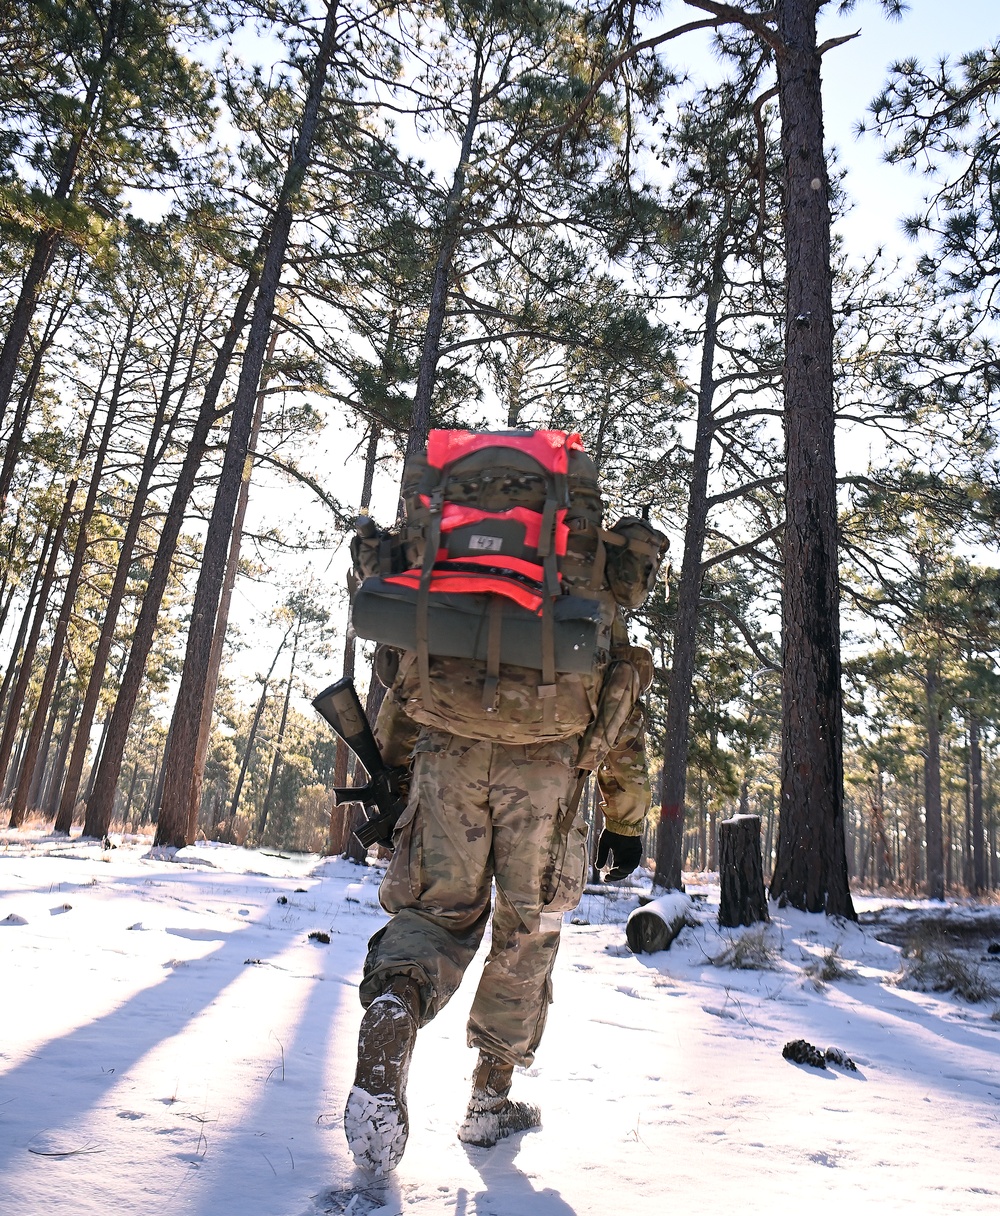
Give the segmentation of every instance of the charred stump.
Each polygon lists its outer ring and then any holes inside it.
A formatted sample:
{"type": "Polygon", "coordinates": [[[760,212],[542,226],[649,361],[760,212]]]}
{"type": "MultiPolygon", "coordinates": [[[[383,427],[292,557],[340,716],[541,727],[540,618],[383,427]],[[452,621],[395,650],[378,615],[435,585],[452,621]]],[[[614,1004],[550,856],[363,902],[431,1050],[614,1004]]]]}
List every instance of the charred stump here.
{"type": "Polygon", "coordinates": [[[763,876],[760,839],[761,825],[760,817],[755,815],[737,815],[720,823],[719,844],[720,901],[718,919],[720,925],[727,927],[743,926],[769,920],[763,876]]]}

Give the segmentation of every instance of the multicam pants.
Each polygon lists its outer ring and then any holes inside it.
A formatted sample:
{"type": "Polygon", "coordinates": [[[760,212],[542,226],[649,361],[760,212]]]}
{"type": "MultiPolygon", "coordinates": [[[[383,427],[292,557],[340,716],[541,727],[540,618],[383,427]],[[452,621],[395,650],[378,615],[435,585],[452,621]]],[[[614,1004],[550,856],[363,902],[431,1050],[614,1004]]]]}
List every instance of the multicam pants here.
{"type": "Polygon", "coordinates": [[[392,920],[371,939],[360,991],[365,1007],[383,990],[388,975],[409,974],[421,984],[424,1023],[430,1020],[452,997],[481,942],[490,913],[492,882],[496,887],[491,945],[473,1004],[468,1027],[469,1044],[513,1065],[529,1065],[540,1040],[551,996],[551,974],[559,942],[562,916],[578,904],[586,875],[586,826],[578,815],[567,834],[558,833],[559,814],[567,806],[576,782],[577,739],[520,746],[472,740],[424,727],[415,746],[411,795],[396,832],[394,852],[380,889],[380,901],[392,920]]]}

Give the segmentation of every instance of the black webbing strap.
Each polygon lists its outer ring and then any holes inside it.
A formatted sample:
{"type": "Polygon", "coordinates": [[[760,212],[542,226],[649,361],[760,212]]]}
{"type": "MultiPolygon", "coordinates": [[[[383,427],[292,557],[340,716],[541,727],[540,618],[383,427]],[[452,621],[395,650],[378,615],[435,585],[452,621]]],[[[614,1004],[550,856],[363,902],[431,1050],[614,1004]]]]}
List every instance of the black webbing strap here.
{"type": "Polygon", "coordinates": [[[382,534],[379,541],[378,556],[380,575],[384,577],[393,573],[392,564],[392,536],[387,532],[382,534]]]}
{"type": "Polygon", "coordinates": [[[429,592],[431,579],[440,541],[443,498],[443,486],[438,485],[431,496],[429,525],[427,531],[421,576],[417,591],[415,631],[416,636],[418,669],[422,699],[426,708],[430,709],[435,705],[429,670],[429,592]]]}
{"type": "Polygon", "coordinates": [[[560,594],[557,547],[555,534],[558,504],[554,497],[548,497],[543,508],[538,547],[538,554],[544,569],[544,594],[542,598],[542,620],[541,643],[542,679],[537,689],[537,693],[542,702],[543,718],[543,730],[552,731],[555,725],[555,701],[557,693],[555,662],[554,620],[553,607],[554,598],[560,594]]]}
{"type": "Polygon", "coordinates": [[[482,705],[485,712],[495,712],[498,704],[499,680],[500,671],[503,613],[503,602],[501,596],[491,595],[488,618],[487,665],[483,691],[482,705]]]}
{"type": "Polygon", "coordinates": [[[607,548],[605,543],[603,529],[597,528],[596,533],[595,550],[589,586],[590,590],[598,590],[602,587],[605,578],[607,554],[607,548]]]}

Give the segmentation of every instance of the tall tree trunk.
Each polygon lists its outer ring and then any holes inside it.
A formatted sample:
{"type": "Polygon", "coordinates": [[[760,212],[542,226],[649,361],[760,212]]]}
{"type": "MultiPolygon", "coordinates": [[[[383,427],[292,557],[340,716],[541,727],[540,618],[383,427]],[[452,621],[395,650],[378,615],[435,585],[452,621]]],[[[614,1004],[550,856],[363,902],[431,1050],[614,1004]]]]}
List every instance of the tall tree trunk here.
{"type": "Polygon", "coordinates": [[[60,611],[54,631],[35,714],[29,730],[24,770],[12,803],[11,826],[19,825],[27,807],[29,787],[51,697],[69,628],[73,609],[88,550],[88,530],[98,499],[105,460],[116,420],[127,361],[131,350],[132,334],[138,311],[138,302],[133,302],[132,310],[128,316],[115,378],[95,459],[87,495],[79,519],[76,543],[60,611]]]}
{"type": "Polygon", "coordinates": [[[177,721],[165,767],[163,796],[157,822],[156,845],[181,847],[187,843],[193,792],[193,774],[205,696],[204,675],[209,662],[223,576],[243,470],[247,457],[250,431],[282,267],[299,192],[310,161],[329,66],[336,42],[336,3],[329,2],[320,47],[317,51],[299,132],[272,219],[260,286],[255,303],[233,408],[231,428],[203,552],[177,700],[177,721]]]}
{"type": "Polygon", "coordinates": [[[206,389],[164,520],[137,621],[133,630],[130,650],[113,711],[107,726],[106,743],[88,793],[84,835],[100,838],[107,834],[113,810],[115,794],[131,721],[155,633],[161,603],[169,578],[173,559],[188,503],[206,450],[209,433],[216,420],[216,406],[259,282],[259,263],[254,259],[242,289],[206,389]]]}
{"type": "MultiPolygon", "coordinates": [[[[30,680],[35,653],[47,611],[49,598],[67,525],[78,483],[75,477],[69,485],[59,521],[56,526],[29,634],[22,654],[17,678],[14,684],[7,710],[7,716],[0,742],[0,773],[7,773],[22,708],[30,680]]],[[[11,827],[20,826],[12,814],[10,822],[11,827]]],[[[89,442],[89,426],[84,443],[89,442]]]]}
{"type": "Polygon", "coordinates": [[[969,720],[969,777],[971,813],[972,859],[972,873],[971,894],[982,894],[987,888],[987,875],[984,852],[983,781],[982,776],[981,722],[978,715],[972,714],[969,720]]]}
{"type": "Polygon", "coordinates": [[[230,814],[230,837],[232,837],[232,825],[236,818],[243,787],[250,764],[257,732],[264,710],[271,678],[288,638],[291,627],[286,632],[277,649],[268,672],[263,681],[261,691],[252,720],[232,800],[230,814]]]}
{"type": "MultiPolygon", "coordinates": [[[[145,517],[152,477],[158,463],[157,453],[163,439],[174,430],[183,401],[183,391],[175,406],[171,420],[164,431],[166,416],[175,387],[173,381],[182,346],[191,295],[190,289],[185,295],[149,433],[120,549],[114,577],[105,607],[74,743],[53,830],[58,833],[68,833],[71,825],[90,742],[91,729],[96,715],[115,636],[116,627],[131,573],[135,548],[145,517]]],[[[95,830],[86,834],[105,836],[108,825],[90,824],[95,830]]]]}
{"type": "Polygon", "coordinates": [[[40,808],[42,788],[48,765],[52,737],[62,704],[65,677],[68,666],[68,656],[63,655],[46,718],[44,731],[34,764],[27,795],[27,806],[33,810],[40,808]]]}
{"type": "Polygon", "coordinates": [[[655,886],[682,890],[681,866],[689,738],[690,707],[697,647],[697,633],[703,572],[702,563],[708,516],[708,486],[714,430],[713,409],[715,390],[714,370],[718,327],[718,312],[722,292],[726,232],[718,240],[706,301],[695,436],[681,573],[678,586],[674,634],[664,730],[662,799],[657,839],[655,886]]]}
{"type": "Polygon", "coordinates": [[[926,891],[929,898],[943,901],[945,886],[945,868],[942,807],[940,740],[941,716],[938,663],[936,659],[930,659],[925,671],[926,715],[926,753],[924,767],[924,791],[926,846],[926,891]]]}
{"type": "Polygon", "coordinates": [[[856,919],[849,888],[844,823],[838,549],[834,440],[833,343],[830,249],[829,181],[824,153],[820,61],[816,35],[817,0],[776,0],[780,46],[776,58],[785,185],[786,311],[785,395],[786,513],[784,539],[781,805],[777,854],[770,892],[779,904],[856,919]]]}
{"type": "Polygon", "coordinates": [[[63,782],[68,751],[80,705],[79,695],[75,694],[65,715],[56,750],[56,754],[42,797],[42,809],[47,817],[55,817],[60,793],[63,782]]]}
{"type": "Polygon", "coordinates": [[[257,835],[258,842],[263,844],[269,813],[271,800],[283,758],[282,748],[289,710],[296,666],[302,620],[301,615],[295,629],[290,667],[280,719],[274,747],[274,753],[267,786],[261,812],[257,835]]]}
{"type": "Polygon", "coordinates": [[[201,805],[203,784],[222,657],[232,598],[238,571],[244,523],[248,505],[253,463],[252,456],[256,449],[261,424],[270,364],[273,360],[279,334],[278,328],[274,326],[266,355],[265,368],[254,414],[248,446],[248,458],[244,465],[216,622],[213,634],[208,668],[205,678],[205,694],[193,768],[191,800],[186,838],[192,840],[196,838],[198,816],[201,805]]]}
{"type": "MultiPolygon", "coordinates": [[[[44,572],[48,567],[55,525],[50,523],[44,536],[40,553],[35,566],[32,582],[21,617],[17,635],[14,642],[9,663],[0,690],[0,713],[6,712],[7,696],[12,684],[21,668],[22,652],[30,625],[34,618],[36,599],[44,572]]],[[[4,770],[5,764],[0,764],[0,775],[4,770]]]]}

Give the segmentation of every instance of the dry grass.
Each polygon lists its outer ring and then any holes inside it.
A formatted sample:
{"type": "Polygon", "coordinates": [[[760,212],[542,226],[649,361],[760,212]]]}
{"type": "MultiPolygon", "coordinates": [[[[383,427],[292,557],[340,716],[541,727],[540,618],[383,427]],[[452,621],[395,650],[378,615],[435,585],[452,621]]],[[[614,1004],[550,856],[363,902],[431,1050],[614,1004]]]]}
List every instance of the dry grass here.
{"type": "Polygon", "coordinates": [[[739,970],[777,970],[779,951],[767,938],[767,925],[762,924],[749,928],[737,936],[727,936],[725,947],[719,954],[710,957],[711,965],[739,970]]]}
{"type": "Polygon", "coordinates": [[[821,988],[828,983],[841,980],[853,980],[858,978],[856,971],[839,957],[840,944],[831,947],[824,952],[823,956],[808,963],[803,969],[804,975],[808,977],[817,989],[821,988]]]}
{"type": "Polygon", "coordinates": [[[901,972],[895,981],[898,986],[915,991],[944,993],[950,992],[970,1003],[980,1003],[1000,996],[1000,991],[984,973],[976,961],[954,947],[938,932],[924,928],[913,933],[902,948],[903,963],[901,972]]]}

